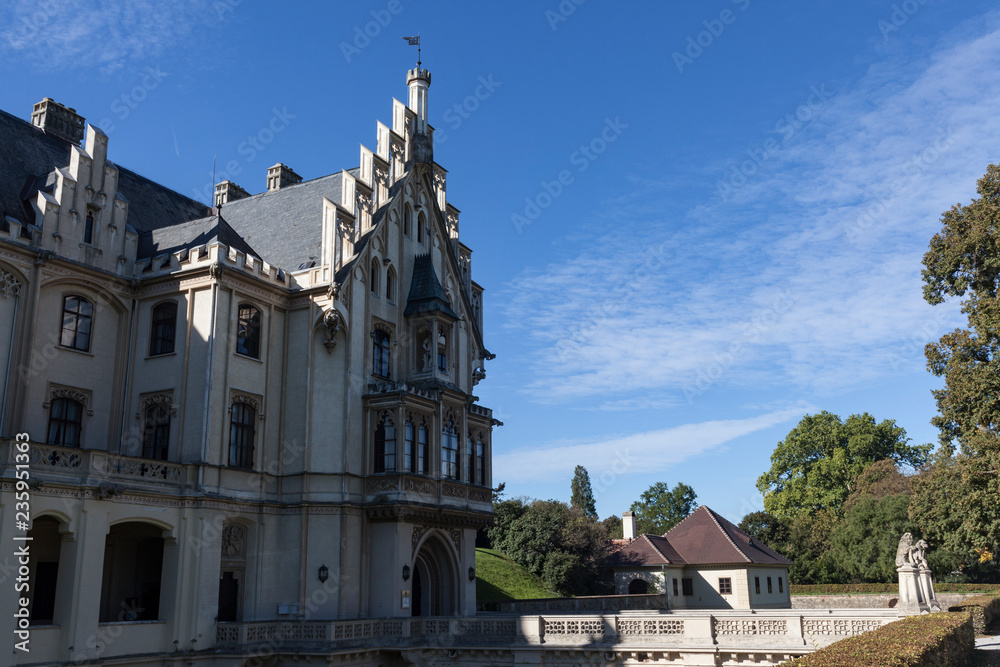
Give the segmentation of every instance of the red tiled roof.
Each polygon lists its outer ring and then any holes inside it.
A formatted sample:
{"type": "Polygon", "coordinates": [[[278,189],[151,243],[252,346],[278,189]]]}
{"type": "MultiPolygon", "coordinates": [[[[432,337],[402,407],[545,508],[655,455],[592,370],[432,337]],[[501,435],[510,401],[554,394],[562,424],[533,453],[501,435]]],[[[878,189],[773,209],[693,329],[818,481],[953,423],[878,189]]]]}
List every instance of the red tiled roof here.
{"type": "Polygon", "coordinates": [[[663,536],[641,535],[622,547],[611,558],[611,567],[650,566],[674,564],[684,565],[721,564],[769,564],[792,565],[791,561],[750,536],[706,506],[700,506],[663,536]]]}

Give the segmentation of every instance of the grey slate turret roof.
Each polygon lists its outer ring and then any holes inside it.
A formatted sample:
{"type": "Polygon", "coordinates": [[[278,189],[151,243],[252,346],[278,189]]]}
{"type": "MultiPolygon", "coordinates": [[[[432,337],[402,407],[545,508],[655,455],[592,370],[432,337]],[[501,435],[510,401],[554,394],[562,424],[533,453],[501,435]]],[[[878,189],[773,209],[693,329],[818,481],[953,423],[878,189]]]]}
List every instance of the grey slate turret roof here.
{"type": "MultiPolygon", "coordinates": [[[[30,205],[26,204],[25,197],[33,197],[38,188],[44,187],[49,174],[56,168],[65,168],[70,164],[71,146],[70,142],[35,127],[27,121],[0,110],[0,144],[5,148],[0,153],[0,219],[7,215],[33,225],[35,217],[30,205]],[[30,179],[36,179],[32,186],[27,188],[30,179]]],[[[140,232],[152,230],[204,217],[210,212],[207,206],[156,183],[128,169],[115,165],[119,171],[119,196],[129,203],[128,224],[140,232]]]]}
{"type": "Polygon", "coordinates": [[[404,315],[409,316],[416,314],[438,312],[457,320],[458,316],[453,310],[446,294],[437,277],[429,253],[415,256],[410,290],[404,315]]]}

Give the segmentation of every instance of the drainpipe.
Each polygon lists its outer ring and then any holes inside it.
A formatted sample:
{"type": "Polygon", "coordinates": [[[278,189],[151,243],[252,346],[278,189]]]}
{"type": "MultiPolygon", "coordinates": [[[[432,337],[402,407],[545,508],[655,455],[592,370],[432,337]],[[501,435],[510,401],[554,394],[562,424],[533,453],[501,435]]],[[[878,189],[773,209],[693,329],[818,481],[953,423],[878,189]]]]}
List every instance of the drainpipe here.
{"type": "Polygon", "coordinates": [[[128,346],[126,350],[125,383],[122,402],[121,432],[119,442],[119,455],[126,455],[125,446],[126,441],[127,407],[129,398],[131,382],[131,360],[134,350],[134,341],[137,300],[133,296],[131,303],[128,346]]]}
{"type": "MultiPolygon", "coordinates": [[[[14,350],[14,344],[18,337],[17,332],[18,316],[21,302],[19,296],[14,296],[15,304],[14,309],[14,313],[11,324],[11,332],[8,350],[8,359],[4,382],[2,397],[0,401],[0,434],[4,433],[5,426],[6,408],[8,400],[8,392],[10,379],[13,366],[14,350]]],[[[9,435],[14,436],[13,431],[9,435]]]]}

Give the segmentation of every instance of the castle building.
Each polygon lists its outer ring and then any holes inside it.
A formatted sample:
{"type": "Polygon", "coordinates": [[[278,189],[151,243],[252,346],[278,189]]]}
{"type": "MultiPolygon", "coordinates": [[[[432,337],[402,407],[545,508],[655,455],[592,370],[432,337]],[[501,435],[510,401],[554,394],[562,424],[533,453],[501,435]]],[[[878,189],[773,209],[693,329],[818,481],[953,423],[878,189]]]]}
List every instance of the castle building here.
{"type": "Polygon", "coordinates": [[[393,100],[391,127],[378,123],[376,149],[361,148],[359,166],[307,181],[280,162],[259,175],[267,190],[254,194],[229,180],[217,184],[211,209],[110,161],[108,137],[73,110],[47,98],[35,105],[29,122],[0,110],[0,366],[4,371],[0,408],[0,655],[16,664],[243,664],[208,660],[214,648],[262,623],[475,615],[475,534],[491,517],[492,414],[473,393],[491,356],[483,339],[483,289],[471,278],[471,250],[459,240],[459,211],[446,197],[447,171],[433,160],[434,131],[427,121],[430,72],[419,68],[408,71],[409,104],[393,100]]]}

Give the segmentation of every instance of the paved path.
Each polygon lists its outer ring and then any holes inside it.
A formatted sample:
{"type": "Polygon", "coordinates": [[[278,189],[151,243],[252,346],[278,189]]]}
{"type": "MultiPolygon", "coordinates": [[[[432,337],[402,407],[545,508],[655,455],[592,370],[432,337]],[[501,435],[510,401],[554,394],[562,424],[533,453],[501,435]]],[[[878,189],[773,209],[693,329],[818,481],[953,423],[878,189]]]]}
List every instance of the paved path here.
{"type": "Polygon", "coordinates": [[[985,636],[976,638],[976,645],[977,649],[996,651],[1000,651],[1000,636],[985,636]]]}

